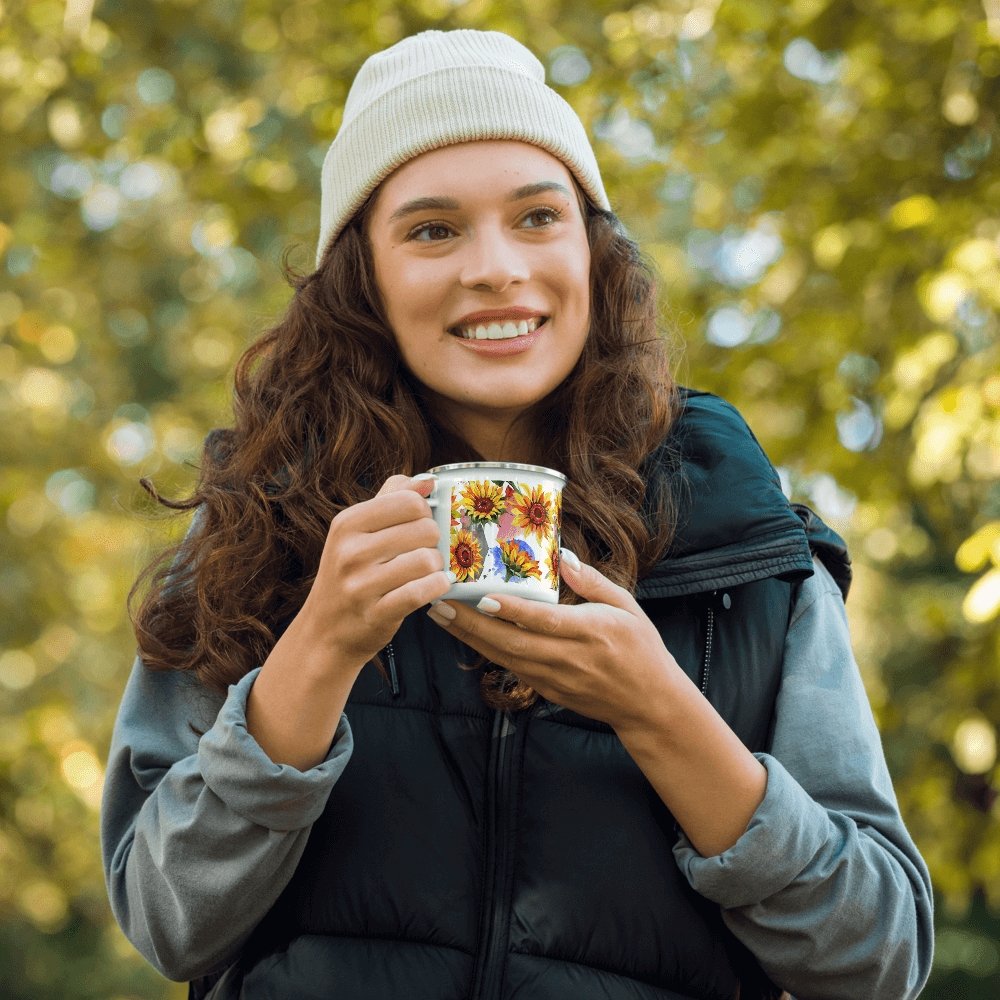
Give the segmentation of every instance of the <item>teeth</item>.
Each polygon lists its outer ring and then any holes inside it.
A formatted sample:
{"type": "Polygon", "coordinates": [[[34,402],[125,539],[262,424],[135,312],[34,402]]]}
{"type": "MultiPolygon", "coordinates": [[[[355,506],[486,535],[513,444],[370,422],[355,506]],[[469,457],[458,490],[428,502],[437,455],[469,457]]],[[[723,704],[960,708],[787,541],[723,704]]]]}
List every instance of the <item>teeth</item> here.
{"type": "Polygon", "coordinates": [[[462,338],[470,340],[485,340],[510,339],[520,336],[524,336],[536,330],[540,322],[538,318],[516,322],[509,321],[502,323],[493,323],[486,325],[473,326],[458,328],[457,332],[462,338]]]}

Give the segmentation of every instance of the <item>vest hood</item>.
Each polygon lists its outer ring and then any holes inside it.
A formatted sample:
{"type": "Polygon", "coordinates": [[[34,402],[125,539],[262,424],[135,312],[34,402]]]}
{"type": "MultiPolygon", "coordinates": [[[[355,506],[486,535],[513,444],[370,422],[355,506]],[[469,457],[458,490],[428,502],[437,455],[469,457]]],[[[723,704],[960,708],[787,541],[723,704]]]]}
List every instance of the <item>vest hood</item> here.
{"type": "Polygon", "coordinates": [[[715,395],[688,389],[681,389],[683,409],[666,445],[679,459],[679,521],[674,541],[662,560],[638,583],[637,598],[663,598],[727,588],[771,577],[796,583],[813,574],[812,555],[819,556],[837,581],[845,598],[852,578],[845,542],[806,506],[789,503],[782,491],[778,474],[737,409],[715,395]]]}

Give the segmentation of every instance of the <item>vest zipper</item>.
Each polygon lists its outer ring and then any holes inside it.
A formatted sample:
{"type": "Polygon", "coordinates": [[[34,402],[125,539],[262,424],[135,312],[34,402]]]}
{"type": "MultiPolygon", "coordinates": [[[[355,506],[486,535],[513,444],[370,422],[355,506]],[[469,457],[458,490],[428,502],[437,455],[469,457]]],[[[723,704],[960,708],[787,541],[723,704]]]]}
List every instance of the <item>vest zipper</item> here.
{"type": "MultiPolygon", "coordinates": [[[[713,649],[716,611],[715,605],[718,591],[714,590],[706,605],[707,611],[707,619],[705,645],[701,669],[700,688],[702,695],[707,697],[713,649]]],[[[733,604],[729,592],[724,592],[718,603],[721,609],[729,610],[733,604]]]]}
{"type": "Polygon", "coordinates": [[[511,714],[497,709],[491,740],[491,772],[486,803],[486,832],[484,848],[486,866],[484,882],[484,912],[478,949],[479,961],[471,996],[477,1000],[496,1000],[499,996],[504,972],[506,932],[509,921],[510,840],[507,828],[510,804],[510,777],[512,770],[513,745],[516,729],[511,714]]]}
{"type": "Polygon", "coordinates": [[[710,602],[707,608],[707,622],[705,644],[702,664],[700,689],[703,696],[707,697],[708,684],[710,672],[712,651],[714,636],[715,610],[710,602]]]}
{"type": "Polygon", "coordinates": [[[393,642],[391,641],[384,647],[390,675],[390,679],[393,697],[399,697],[399,686],[395,660],[393,642]]]}

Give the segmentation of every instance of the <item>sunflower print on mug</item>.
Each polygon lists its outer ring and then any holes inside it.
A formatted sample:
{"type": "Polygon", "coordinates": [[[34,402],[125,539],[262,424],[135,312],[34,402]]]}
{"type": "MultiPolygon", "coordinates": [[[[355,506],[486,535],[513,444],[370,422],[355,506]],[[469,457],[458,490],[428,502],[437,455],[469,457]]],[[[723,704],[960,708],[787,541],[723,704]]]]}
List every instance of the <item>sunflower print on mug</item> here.
{"type": "Polygon", "coordinates": [[[472,522],[479,524],[496,523],[500,516],[505,510],[504,483],[485,480],[467,482],[458,494],[457,505],[464,508],[472,522]]]}
{"type": "Polygon", "coordinates": [[[551,580],[558,581],[559,577],[560,554],[559,541],[557,538],[549,548],[542,566],[548,574],[551,580]]]}
{"type": "Polygon", "coordinates": [[[458,583],[472,582],[540,585],[547,590],[558,591],[559,490],[545,490],[543,485],[503,480],[467,480],[453,483],[451,496],[450,569],[458,583]]]}
{"type": "Polygon", "coordinates": [[[504,582],[509,582],[512,578],[529,579],[527,578],[541,579],[541,568],[531,549],[527,543],[521,540],[516,539],[509,542],[501,542],[498,548],[500,562],[505,571],[504,582]]]}
{"type": "Polygon", "coordinates": [[[515,493],[509,500],[509,505],[514,514],[513,527],[522,530],[526,537],[532,537],[539,542],[545,541],[554,531],[557,514],[556,500],[552,493],[546,491],[542,485],[530,485],[526,483],[520,483],[515,493]]]}
{"type": "Polygon", "coordinates": [[[484,552],[479,540],[473,532],[462,528],[452,532],[450,555],[450,569],[456,578],[456,582],[471,582],[479,579],[482,573],[484,562],[484,552]]]}

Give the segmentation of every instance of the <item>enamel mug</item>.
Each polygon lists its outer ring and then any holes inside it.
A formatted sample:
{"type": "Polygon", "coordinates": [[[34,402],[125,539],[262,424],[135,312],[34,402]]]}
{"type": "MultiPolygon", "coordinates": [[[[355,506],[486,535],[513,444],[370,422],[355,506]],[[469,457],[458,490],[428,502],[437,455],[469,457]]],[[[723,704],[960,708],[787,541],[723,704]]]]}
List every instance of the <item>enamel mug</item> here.
{"type": "Polygon", "coordinates": [[[554,604],[558,603],[561,496],[567,478],[560,473],[543,467],[509,462],[471,462],[438,466],[429,470],[436,480],[429,501],[441,533],[439,545],[446,567],[456,579],[443,599],[475,603],[489,593],[508,594],[554,604]]]}

